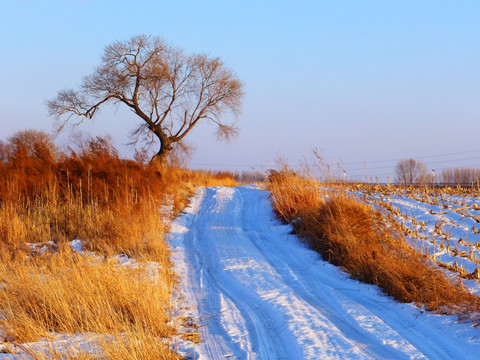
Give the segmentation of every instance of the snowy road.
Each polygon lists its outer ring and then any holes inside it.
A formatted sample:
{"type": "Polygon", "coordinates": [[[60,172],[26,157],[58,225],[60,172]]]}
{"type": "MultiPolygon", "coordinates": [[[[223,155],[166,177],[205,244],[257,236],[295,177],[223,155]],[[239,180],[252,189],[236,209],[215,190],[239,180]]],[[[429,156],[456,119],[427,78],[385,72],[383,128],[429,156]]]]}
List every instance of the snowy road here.
{"type": "Polygon", "coordinates": [[[399,304],[380,294],[378,288],[360,283],[350,279],[338,269],[323,261],[317,254],[303,246],[294,235],[289,234],[290,228],[276,221],[269,205],[268,193],[252,186],[243,186],[235,188],[200,188],[183,215],[172,224],[171,239],[175,269],[182,278],[182,293],[192,315],[203,327],[204,341],[190,349],[196,359],[444,359],[480,359],[480,330],[467,324],[458,324],[453,317],[427,314],[408,304],[399,304]]]}

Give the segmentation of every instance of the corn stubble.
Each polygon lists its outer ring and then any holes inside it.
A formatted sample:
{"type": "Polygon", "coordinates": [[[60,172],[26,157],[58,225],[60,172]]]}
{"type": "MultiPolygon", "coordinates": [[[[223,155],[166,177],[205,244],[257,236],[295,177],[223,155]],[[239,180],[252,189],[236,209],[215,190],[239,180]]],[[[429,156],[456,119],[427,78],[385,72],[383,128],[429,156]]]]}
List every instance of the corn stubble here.
{"type": "Polygon", "coordinates": [[[409,246],[400,233],[390,226],[381,213],[347,191],[347,187],[332,182],[320,185],[317,181],[309,177],[298,176],[283,165],[281,170],[270,175],[268,184],[274,209],[284,221],[293,225],[295,232],[326,260],[345,269],[352,277],[366,283],[378,285],[385,293],[402,302],[412,302],[429,310],[450,314],[457,314],[461,318],[467,318],[473,313],[478,313],[480,309],[480,299],[470,294],[463,286],[461,282],[447,279],[438,267],[432,266],[425,257],[409,246]]]}
{"type": "Polygon", "coordinates": [[[117,153],[104,139],[96,138],[88,141],[78,153],[72,152],[53,155],[47,151],[33,154],[14,148],[5,150],[5,143],[0,158],[0,293],[0,329],[4,339],[22,353],[36,359],[177,359],[173,342],[179,330],[173,317],[173,293],[178,280],[172,270],[169,249],[163,238],[168,226],[165,220],[181,211],[196,185],[236,185],[232,175],[189,171],[178,168],[159,169],[138,161],[120,159],[117,153]],[[92,334],[93,351],[72,346],[59,350],[53,340],[48,350],[38,350],[23,343],[58,334],[92,334]],[[84,249],[96,255],[81,255],[71,250],[69,242],[74,239],[84,239],[84,249]],[[137,267],[121,266],[111,255],[124,254],[137,261],[137,267]],[[148,261],[159,263],[154,272],[142,264],[148,261]],[[37,244],[33,250],[29,243],[37,244]]]}

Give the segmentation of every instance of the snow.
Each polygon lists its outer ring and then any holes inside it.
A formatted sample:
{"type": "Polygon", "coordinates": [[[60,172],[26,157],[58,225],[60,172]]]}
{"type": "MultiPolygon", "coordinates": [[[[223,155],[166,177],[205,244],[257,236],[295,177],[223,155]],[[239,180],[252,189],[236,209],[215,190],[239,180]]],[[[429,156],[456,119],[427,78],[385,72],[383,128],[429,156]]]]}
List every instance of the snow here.
{"type": "Polygon", "coordinates": [[[305,247],[291,232],[291,228],[278,222],[270,208],[268,193],[253,186],[243,186],[235,188],[200,188],[183,215],[174,221],[171,228],[170,240],[176,272],[181,276],[181,295],[188,306],[187,314],[201,324],[203,341],[199,344],[183,343],[183,352],[197,359],[385,359],[477,359],[480,346],[480,330],[467,323],[459,323],[454,316],[441,316],[425,312],[410,304],[401,304],[383,295],[377,287],[363,284],[351,279],[339,269],[321,260],[319,255],[305,247]]]}
{"type": "Polygon", "coordinates": [[[82,252],[83,248],[83,244],[82,240],[78,239],[75,239],[69,243],[72,250],[76,252],[82,252]]]}
{"type": "MultiPolygon", "coordinates": [[[[442,194],[436,196],[431,193],[430,198],[440,200],[440,205],[430,204],[423,201],[418,193],[400,193],[386,197],[379,194],[373,194],[366,200],[373,203],[375,200],[384,203],[388,203],[400,212],[395,217],[396,221],[404,224],[409,228],[416,230],[423,239],[410,235],[408,239],[412,245],[424,254],[428,251],[429,256],[435,256],[435,260],[453,266],[455,262],[468,273],[472,274],[478,266],[480,255],[480,248],[475,245],[478,240],[480,244],[480,235],[473,230],[479,226],[478,218],[480,199],[468,196],[462,197],[442,194]],[[413,219],[424,224],[423,228],[419,225],[412,224],[413,219]],[[475,261],[468,256],[474,256],[475,261]],[[469,243],[465,243],[468,237],[469,243]],[[449,250],[445,249],[448,244],[449,250]],[[454,253],[455,248],[458,254],[454,253]],[[441,231],[436,232],[436,228],[441,231]]],[[[480,294],[480,285],[478,281],[463,279],[464,284],[472,293],[480,294]]],[[[450,276],[458,276],[453,272],[445,272],[450,276]]]]}
{"type": "Polygon", "coordinates": [[[37,254],[42,255],[48,252],[53,250],[54,251],[56,250],[57,246],[53,241],[50,241],[45,244],[41,243],[27,243],[27,245],[32,254],[37,254]]]}
{"type": "Polygon", "coordinates": [[[82,353],[86,352],[93,355],[98,353],[97,342],[101,337],[105,338],[105,336],[92,333],[85,333],[81,334],[51,334],[51,338],[29,343],[17,344],[0,344],[0,359],[4,360],[9,359],[15,359],[32,360],[37,359],[27,355],[27,352],[35,352],[44,353],[46,359],[51,351],[56,352],[59,354],[67,354],[72,355],[78,352],[82,353]]]}

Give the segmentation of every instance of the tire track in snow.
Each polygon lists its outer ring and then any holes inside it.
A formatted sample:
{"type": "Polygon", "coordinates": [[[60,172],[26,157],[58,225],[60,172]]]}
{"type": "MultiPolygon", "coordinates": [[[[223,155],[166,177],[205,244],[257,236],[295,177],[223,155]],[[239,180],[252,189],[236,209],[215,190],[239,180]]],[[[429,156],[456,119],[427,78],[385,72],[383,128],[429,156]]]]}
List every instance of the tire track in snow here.
{"type": "Polygon", "coordinates": [[[245,354],[252,353],[252,347],[256,349],[261,359],[283,359],[287,349],[283,349],[277,338],[269,319],[255,306],[256,302],[248,291],[238,284],[234,286],[228,286],[236,281],[227,272],[223,272],[215,246],[219,233],[228,232],[235,234],[237,229],[229,221],[229,217],[223,221],[219,221],[218,217],[222,217],[225,213],[231,214],[239,209],[235,205],[226,209],[222,206],[231,199],[229,195],[233,189],[227,188],[213,196],[210,189],[202,189],[210,196],[202,205],[202,211],[192,224],[195,231],[189,233],[186,237],[185,247],[191,250],[188,260],[198,272],[197,280],[204,292],[201,298],[201,302],[197,302],[198,310],[209,318],[209,327],[206,333],[205,352],[208,359],[229,357],[236,358],[244,358],[245,354]],[[236,321],[230,322],[224,317],[226,312],[236,312],[240,317],[246,329],[238,329],[238,315],[236,321]],[[222,298],[227,300],[230,306],[221,304],[222,298]],[[222,344],[225,340],[232,343],[228,345],[222,344]],[[243,301],[235,300],[244,297],[243,301]],[[210,338],[214,343],[208,342],[210,338]]]}
{"type": "Polygon", "coordinates": [[[290,228],[275,220],[268,203],[268,194],[254,187],[243,186],[236,188],[200,188],[185,214],[174,222],[171,233],[171,244],[174,251],[173,259],[177,271],[183,278],[183,291],[196,319],[208,323],[204,330],[204,341],[194,348],[196,359],[374,359],[471,358],[479,347],[473,340],[458,346],[458,339],[451,336],[452,329],[438,324],[441,320],[430,315],[422,316],[413,306],[398,304],[378,294],[378,289],[349,279],[336,268],[320,260],[318,255],[301,245],[296,237],[288,234],[290,228]]]}

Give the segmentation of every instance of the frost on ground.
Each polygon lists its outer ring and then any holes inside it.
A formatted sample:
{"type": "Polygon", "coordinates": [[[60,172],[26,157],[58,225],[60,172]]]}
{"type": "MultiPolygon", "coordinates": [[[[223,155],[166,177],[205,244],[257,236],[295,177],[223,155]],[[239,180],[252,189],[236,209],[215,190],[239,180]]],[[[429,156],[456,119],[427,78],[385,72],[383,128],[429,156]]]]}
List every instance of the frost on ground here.
{"type": "Polygon", "coordinates": [[[458,323],[455,317],[434,315],[424,312],[410,304],[400,304],[381,294],[377,287],[366,285],[350,279],[339,269],[321,260],[318,254],[304,247],[295,236],[290,234],[291,227],[278,223],[270,207],[268,193],[252,186],[233,188],[200,188],[183,215],[172,224],[170,240],[176,272],[182,277],[181,292],[187,309],[183,315],[193,317],[202,327],[203,341],[196,345],[185,343],[182,351],[196,359],[454,359],[477,359],[480,346],[480,330],[466,323],[458,323]]]}

